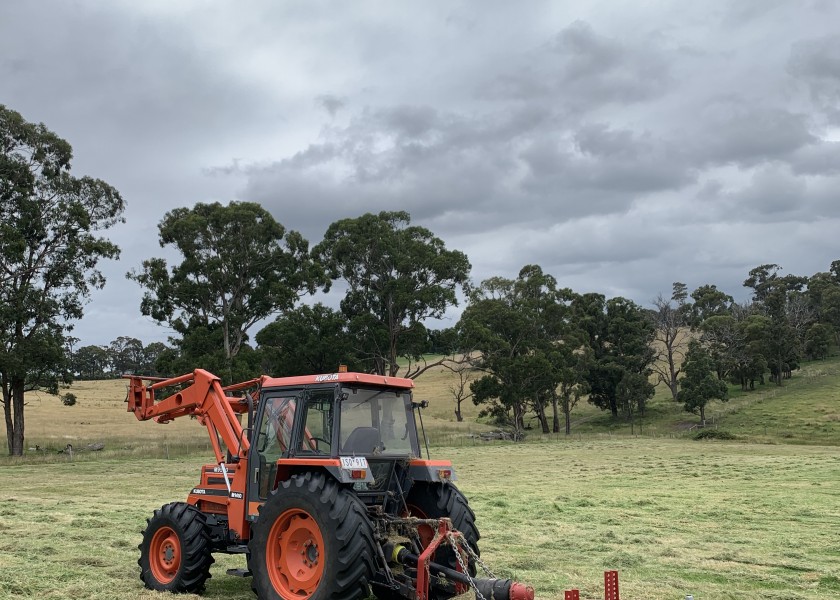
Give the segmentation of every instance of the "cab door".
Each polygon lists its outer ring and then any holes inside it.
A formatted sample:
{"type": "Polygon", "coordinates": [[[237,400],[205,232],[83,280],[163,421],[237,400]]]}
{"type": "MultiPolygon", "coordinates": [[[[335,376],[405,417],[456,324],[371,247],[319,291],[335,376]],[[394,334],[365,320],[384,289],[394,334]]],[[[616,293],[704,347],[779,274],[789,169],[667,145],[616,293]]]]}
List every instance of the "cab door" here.
{"type": "Polygon", "coordinates": [[[277,459],[289,457],[292,452],[292,444],[295,422],[295,417],[301,398],[300,392],[267,392],[263,397],[257,419],[257,434],[251,448],[251,473],[249,478],[248,495],[250,503],[264,501],[274,488],[277,472],[277,459]]]}

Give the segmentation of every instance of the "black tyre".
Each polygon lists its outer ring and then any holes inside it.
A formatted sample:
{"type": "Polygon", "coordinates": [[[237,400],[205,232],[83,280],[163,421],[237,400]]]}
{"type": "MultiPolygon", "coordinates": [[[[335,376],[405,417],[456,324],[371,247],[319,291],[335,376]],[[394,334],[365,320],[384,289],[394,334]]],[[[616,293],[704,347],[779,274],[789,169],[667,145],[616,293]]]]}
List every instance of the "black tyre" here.
{"type": "Polygon", "coordinates": [[[372,525],[363,505],[352,493],[340,487],[334,480],[319,473],[306,473],[282,482],[261,508],[249,546],[249,567],[252,574],[252,589],[261,600],[360,600],[368,597],[370,581],[377,567],[372,525]]]}
{"type": "Polygon", "coordinates": [[[210,578],[210,568],[214,561],[211,552],[211,543],[204,514],[193,506],[180,502],[164,505],[161,509],[155,510],[152,518],[147,520],[147,526],[143,533],[143,540],[139,546],[140,556],[138,563],[140,567],[140,578],[148,589],[181,593],[200,593],[204,588],[206,580],[210,578]]]}
{"type": "MultiPolygon", "coordinates": [[[[475,516],[465,496],[451,483],[437,483],[417,482],[412,487],[406,500],[410,513],[417,518],[450,518],[454,528],[461,532],[475,553],[480,556],[478,541],[480,536],[475,520],[475,516]]],[[[441,545],[432,557],[432,561],[452,569],[458,569],[458,560],[450,545],[441,545]]],[[[421,526],[419,530],[422,546],[426,546],[435,532],[427,526],[421,526]]],[[[477,573],[474,561],[470,560],[468,564],[471,577],[477,573]]],[[[436,598],[449,597],[432,591],[431,595],[436,598]]]]}

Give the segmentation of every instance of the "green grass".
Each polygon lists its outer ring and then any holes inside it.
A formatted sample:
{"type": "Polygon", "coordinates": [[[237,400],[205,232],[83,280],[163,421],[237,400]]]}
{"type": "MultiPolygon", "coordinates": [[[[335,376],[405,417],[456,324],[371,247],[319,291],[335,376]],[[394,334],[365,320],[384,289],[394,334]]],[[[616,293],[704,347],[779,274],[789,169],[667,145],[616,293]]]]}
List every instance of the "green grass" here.
{"type": "MultiPolygon", "coordinates": [[[[560,599],[565,589],[580,587],[584,599],[602,598],[602,571],[618,568],[625,600],[674,600],[692,592],[697,600],[826,599],[840,594],[840,456],[833,447],[632,439],[440,448],[433,454],[454,459],[461,486],[479,517],[482,555],[499,574],[535,584],[538,599],[560,599]]],[[[0,467],[0,598],[46,599],[147,599],[164,597],[142,589],[136,564],[139,533],[153,509],[164,503],[183,498],[196,481],[203,455],[177,459],[109,458],[94,453],[75,461],[0,467]]],[[[253,599],[248,581],[225,576],[224,569],[242,566],[240,557],[219,556],[205,598],[253,599]]]]}
{"type": "MultiPolygon", "coordinates": [[[[541,435],[533,428],[524,444],[479,442],[472,436],[492,426],[476,422],[478,407],[464,403],[465,423],[455,422],[451,372],[432,368],[417,381],[416,398],[432,401],[423,417],[437,456],[454,459],[460,484],[475,508],[482,533],[482,554],[498,572],[536,585],[538,599],[562,599],[563,590],[578,586],[587,600],[602,598],[602,570],[619,569],[624,600],[674,600],[693,593],[696,600],[804,600],[840,597],[840,454],[840,357],[807,364],[780,388],[769,384],[747,394],[734,389],[730,403],[713,403],[707,415],[717,428],[737,435],[737,442],[691,440],[698,418],[685,412],[660,388],[639,428],[613,419],[582,400],[573,413],[573,436],[541,435]]],[[[154,508],[184,497],[197,480],[199,468],[211,456],[205,430],[189,418],[171,424],[139,423],[124,410],[125,382],[77,382],[72,388],[80,403],[65,408],[56,397],[36,393],[27,398],[27,445],[45,448],[22,459],[0,458],[0,599],[150,599],[162,596],[141,589],[136,563],[140,531],[154,508]],[[78,452],[73,460],[55,452],[69,442],[78,448],[92,442],[105,442],[104,452],[78,452]]],[[[240,558],[220,556],[206,598],[253,599],[248,581],[225,576],[224,569],[242,566],[240,558]]]]}
{"type": "Polygon", "coordinates": [[[736,390],[730,405],[725,407],[719,418],[720,425],[735,434],[765,441],[812,444],[840,444],[840,359],[834,358],[829,360],[807,363],[780,387],[770,384],[759,391],[744,393],[736,390]]]}
{"type": "MultiPolygon", "coordinates": [[[[745,392],[736,386],[730,386],[730,398],[728,402],[712,401],[706,410],[707,426],[720,428],[735,434],[742,440],[754,442],[835,445],[840,444],[840,356],[821,361],[808,362],[780,387],[772,383],[757,385],[755,390],[745,392]]],[[[685,412],[681,404],[673,401],[668,389],[659,385],[654,398],[649,403],[644,417],[635,419],[632,425],[621,417],[617,419],[582,400],[572,413],[572,434],[621,436],[631,434],[658,437],[674,437],[687,436],[697,431],[700,421],[698,416],[685,412]]],[[[530,418],[531,437],[541,437],[536,419],[530,418]]]]}

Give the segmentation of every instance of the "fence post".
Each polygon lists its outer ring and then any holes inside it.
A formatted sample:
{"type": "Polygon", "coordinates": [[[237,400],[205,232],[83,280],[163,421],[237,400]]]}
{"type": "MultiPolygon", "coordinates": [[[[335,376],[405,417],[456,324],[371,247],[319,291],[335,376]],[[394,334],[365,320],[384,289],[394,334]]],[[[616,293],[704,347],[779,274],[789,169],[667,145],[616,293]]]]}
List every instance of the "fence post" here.
{"type": "Polygon", "coordinates": [[[605,600],[620,600],[619,594],[618,571],[605,571],[604,575],[605,583],[605,600]]]}

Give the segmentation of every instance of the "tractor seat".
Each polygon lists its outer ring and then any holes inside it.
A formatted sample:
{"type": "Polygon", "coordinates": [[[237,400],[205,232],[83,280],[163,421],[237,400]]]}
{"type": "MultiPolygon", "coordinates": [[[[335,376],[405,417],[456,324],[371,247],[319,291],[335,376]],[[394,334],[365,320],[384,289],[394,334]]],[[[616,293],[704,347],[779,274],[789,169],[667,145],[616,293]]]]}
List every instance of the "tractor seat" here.
{"type": "Polygon", "coordinates": [[[373,427],[359,427],[351,431],[342,448],[342,453],[351,454],[372,454],[376,448],[380,446],[381,442],[379,431],[373,427]]]}

